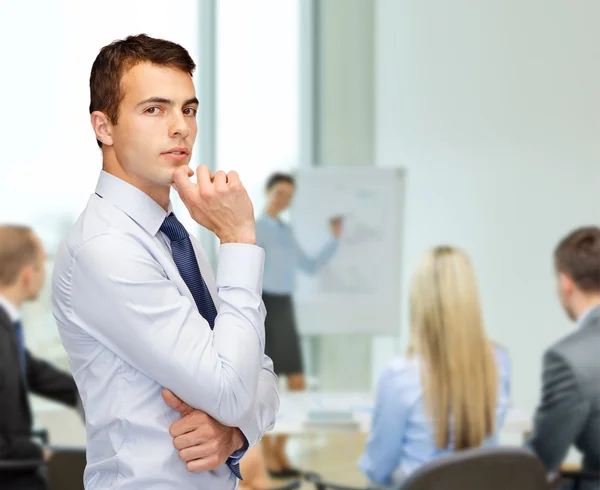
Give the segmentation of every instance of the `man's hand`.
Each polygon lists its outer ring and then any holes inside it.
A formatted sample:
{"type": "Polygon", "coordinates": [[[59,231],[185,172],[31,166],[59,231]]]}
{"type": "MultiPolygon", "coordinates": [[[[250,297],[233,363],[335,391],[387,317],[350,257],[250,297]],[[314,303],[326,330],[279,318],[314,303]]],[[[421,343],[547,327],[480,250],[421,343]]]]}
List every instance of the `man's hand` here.
{"type": "Polygon", "coordinates": [[[53,453],[50,449],[46,448],[42,448],[43,455],[43,459],[47,464],[51,458],[53,454],[53,453]]]}
{"type": "Polygon", "coordinates": [[[256,238],[254,212],[252,203],[236,172],[228,172],[218,171],[213,176],[206,165],[200,165],[197,170],[197,184],[192,183],[189,179],[190,168],[186,166],[182,166],[176,169],[173,175],[173,186],[177,191],[193,219],[201,225],[215,233],[222,243],[243,243],[256,244],[256,238]]]}
{"type": "Polygon", "coordinates": [[[238,450],[243,448],[246,442],[245,438],[239,429],[224,426],[205,413],[194,409],[165,388],[162,392],[162,396],[167,405],[181,413],[181,419],[171,425],[169,432],[174,439],[174,446],[179,452],[180,458],[184,461],[189,472],[201,472],[213,470],[224,464],[231,455],[238,450]]]}

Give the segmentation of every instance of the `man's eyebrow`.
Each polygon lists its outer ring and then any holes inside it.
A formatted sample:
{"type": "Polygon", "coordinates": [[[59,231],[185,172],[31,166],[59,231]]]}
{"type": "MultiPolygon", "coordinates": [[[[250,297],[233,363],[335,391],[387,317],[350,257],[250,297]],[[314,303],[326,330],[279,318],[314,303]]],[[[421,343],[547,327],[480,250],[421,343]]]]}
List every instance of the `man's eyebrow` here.
{"type": "Polygon", "coordinates": [[[142,101],[137,104],[138,107],[144,105],[148,103],[155,103],[171,105],[174,103],[169,99],[167,99],[162,97],[158,97],[154,96],[149,98],[142,101]]]}
{"type": "MultiPolygon", "coordinates": [[[[144,100],[137,104],[138,107],[149,103],[155,103],[169,105],[174,105],[172,100],[161,97],[154,96],[144,100]]],[[[187,105],[194,104],[199,105],[199,100],[195,97],[185,101],[183,105],[187,105]]]]}

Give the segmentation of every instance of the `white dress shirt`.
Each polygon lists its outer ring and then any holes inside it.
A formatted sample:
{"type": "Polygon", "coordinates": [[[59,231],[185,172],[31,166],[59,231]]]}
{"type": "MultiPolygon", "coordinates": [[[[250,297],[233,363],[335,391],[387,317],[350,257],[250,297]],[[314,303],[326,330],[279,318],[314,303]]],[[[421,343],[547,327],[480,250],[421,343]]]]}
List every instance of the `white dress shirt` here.
{"type": "Polygon", "coordinates": [[[19,309],[10,301],[4,296],[0,294],[0,306],[4,309],[12,323],[14,323],[19,320],[21,317],[19,309]]]}
{"type": "Polygon", "coordinates": [[[103,171],[94,194],[58,251],[52,281],[52,305],[61,338],[83,401],[86,416],[87,464],[84,479],[86,489],[148,490],[235,489],[238,481],[226,464],[211,472],[189,473],[174,446],[168,427],[181,416],[165,404],[161,396],[162,387],[168,388],[184,401],[226,425],[240,428],[252,447],[274,424],[279,402],[272,362],[264,353],[265,336],[264,329],[265,309],[261,299],[264,251],[255,245],[225,244],[220,247],[216,283],[206,257],[197,241],[191,237],[201,273],[213,297],[218,313],[213,331],[201,315],[173,260],[168,239],[159,229],[167,214],[154,200],[137,188],[103,171]]]}

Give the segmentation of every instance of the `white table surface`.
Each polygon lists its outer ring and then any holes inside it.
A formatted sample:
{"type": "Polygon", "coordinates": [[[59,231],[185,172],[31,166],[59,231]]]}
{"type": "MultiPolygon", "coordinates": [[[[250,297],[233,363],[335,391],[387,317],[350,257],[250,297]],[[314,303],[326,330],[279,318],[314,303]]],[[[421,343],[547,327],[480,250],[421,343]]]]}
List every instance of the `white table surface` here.
{"type": "MultiPolygon", "coordinates": [[[[370,392],[345,393],[309,392],[285,392],[280,395],[281,404],[280,409],[273,433],[283,433],[293,435],[308,435],[312,434],[350,432],[369,433],[374,397],[370,392]],[[312,415],[330,416],[330,420],[316,423],[310,420],[312,415]],[[334,413],[346,414],[354,423],[349,423],[334,416],[334,413]]],[[[510,408],[502,432],[520,435],[531,429],[531,416],[515,408],[510,408]]],[[[35,397],[32,402],[34,414],[38,416],[59,410],[68,410],[61,405],[35,397]]]]}

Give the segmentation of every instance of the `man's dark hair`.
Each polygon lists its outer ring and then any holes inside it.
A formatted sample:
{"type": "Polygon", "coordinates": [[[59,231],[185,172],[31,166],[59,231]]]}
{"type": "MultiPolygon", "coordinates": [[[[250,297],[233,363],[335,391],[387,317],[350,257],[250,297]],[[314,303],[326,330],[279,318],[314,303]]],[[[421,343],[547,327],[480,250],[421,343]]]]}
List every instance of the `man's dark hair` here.
{"type": "MultiPolygon", "coordinates": [[[[118,120],[119,105],[124,96],[121,87],[121,81],[124,74],[136,65],[143,62],[148,62],[156,65],[174,67],[192,75],[196,65],[186,49],[179,45],[170,41],[153,38],[144,34],[140,34],[115,41],[101,49],[93,64],[90,77],[90,114],[95,111],[101,111],[106,114],[111,123],[116,124],[118,120]]],[[[102,144],[98,140],[98,145],[102,148],[102,144]]]]}
{"type": "Polygon", "coordinates": [[[583,292],[592,293],[600,292],[600,228],[595,226],[589,226],[576,229],[560,241],[554,252],[555,267],[558,271],[563,273],[570,277],[583,292]]]}
{"type": "Polygon", "coordinates": [[[265,186],[267,191],[271,190],[274,186],[281,182],[285,182],[295,186],[295,181],[292,175],[280,172],[276,172],[268,178],[265,186]]]}

